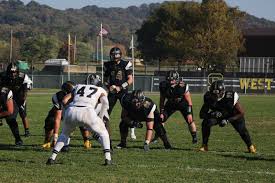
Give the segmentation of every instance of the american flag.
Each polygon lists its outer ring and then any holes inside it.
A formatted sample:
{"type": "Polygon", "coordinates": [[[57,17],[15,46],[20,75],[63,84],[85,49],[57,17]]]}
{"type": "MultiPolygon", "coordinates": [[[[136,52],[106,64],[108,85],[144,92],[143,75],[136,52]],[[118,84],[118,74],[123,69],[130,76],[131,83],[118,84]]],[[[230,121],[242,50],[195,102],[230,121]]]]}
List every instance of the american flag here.
{"type": "Polygon", "coordinates": [[[99,36],[106,35],[108,34],[108,31],[106,29],[102,28],[99,33],[99,36]]]}

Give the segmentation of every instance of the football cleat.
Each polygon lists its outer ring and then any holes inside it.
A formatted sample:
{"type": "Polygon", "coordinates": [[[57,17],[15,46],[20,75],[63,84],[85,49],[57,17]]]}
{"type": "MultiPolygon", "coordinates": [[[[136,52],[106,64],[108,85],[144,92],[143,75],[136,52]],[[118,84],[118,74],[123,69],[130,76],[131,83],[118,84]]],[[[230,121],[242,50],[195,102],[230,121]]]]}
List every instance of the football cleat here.
{"type": "Polygon", "coordinates": [[[113,165],[112,160],[105,159],[105,161],[104,166],[113,165]]]}
{"type": "Polygon", "coordinates": [[[249,153],[255,154],[256,152],[256,147],[253,145],[249,146],[248,149],[249,153]]]}
{"type": "Polygon", "coordinates": [[[90,149],[92,145],[90,141],[89,140],[85,140],[84,143],[84,148],[86,149],[90,149]]]}
{"type": "Polygon", "coordinates": [[[55,164],[55,160],[54,160],[50,158],[49,158],[46,163],[46,165],[51,165],[55,164]]]}
{"type": "Polygon", "coordinates": [[[192,138],[192,142],[193,144],[197,144],[198,140],[197,137],[193,137],[195,138],[192,138]]]}
{"type": "Polygon", "coordinates": [[[172,147],[170,143],[165,143],[167,144],[164,144],[165,149],[168,150],[172,149],[172,147]]]}
{"type": "Polygon", "coordinates": [[[49,142],[45,143],[42,145],[42,148],[46,149],[50,149],[51,147],[51,143],[49,142]]]}
{"type": "Polygon", "coordinates": [[[208,150],[208,146],[206,145],[202,145],[202,147],[198,150],[202,152],[207,152],[208,150]]]}
{"type": "Polygon", "coordinates": [[[25,137],[29,137],[30,135],[30,134],[29,130],[25,130],[24,138],[25,137]]]}
{"type": "Polygon", "coordinates": [[[119,144],[115,147],[118,149],[126,148],[126,144],[122,143],[119,144]]]}
{"type": "Polygon", "coordinates": [[[23,141],[21,140],[17,141],[16,140],[15,145],[16,147],[20,147],[23,146],[23,141]]]}

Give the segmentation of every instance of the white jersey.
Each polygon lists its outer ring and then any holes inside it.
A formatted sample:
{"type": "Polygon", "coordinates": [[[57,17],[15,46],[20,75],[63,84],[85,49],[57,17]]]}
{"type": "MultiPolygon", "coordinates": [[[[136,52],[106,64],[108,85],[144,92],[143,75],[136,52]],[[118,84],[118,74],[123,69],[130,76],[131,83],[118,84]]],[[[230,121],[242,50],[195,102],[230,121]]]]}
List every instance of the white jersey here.
{"type": "Polygon", "coordinates": [[[107,96],[107,92],[101,87],[100,87],[93,85],[87,85],[79,84],[74,87],[73,94],[74,97],[72,103],[71,101],[70,106],[82,106],[95,108],[97,103],[98,103],[99,98],[103,95],[107,96]]]}

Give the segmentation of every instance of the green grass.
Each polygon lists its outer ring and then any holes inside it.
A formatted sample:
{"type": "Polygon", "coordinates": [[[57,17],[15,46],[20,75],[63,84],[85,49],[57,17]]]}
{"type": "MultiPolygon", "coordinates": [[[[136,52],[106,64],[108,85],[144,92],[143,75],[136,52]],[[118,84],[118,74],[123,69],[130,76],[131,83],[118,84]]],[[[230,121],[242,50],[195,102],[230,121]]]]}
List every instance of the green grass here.
{"type": "MultiPolygon", "coordinates": [[[[254,155],[246,153],[246,148],[239,136],[230,125],[223,128],[216,126],[212,128],[212,133],[210,138],[209,147],[210,151],[206,153],[202,153],[196,151],[200,145],[191,145],[191,136],[185,123],[179,113],[174,114],[166,124],[169,139],[175,149],[170,151],[164,150],[161,143],[151,144],[151,151],[146,153],[142,150],[144,138],[145,129],[136,129],[137,140],[128,142],[128,149],[119,150],[115,150],[112,157],[116,165],[111,167],[106,167],[102,166],[104,159],[102,150],[97,142],[93,142],[93,148],[90,150],[84,150],[82,146],[82,142],[79,130],[74,132],[71,142],[71,148],[69,153],[60,153],[57,158],[57,164],[53,166],[46,166],[45,163],[52,152],[43,150],[39,147],[43,143],[44,125],[44,120],[48,111],[51,107],[51,94],[45,94],[43,90],[34,90],[29,94],[28,101],[28,116],[30,120],[31,132],[32,136],[28,138],[22,137],[24,142],[24,147],[18,149],[13,146],[14,140],[6,123],[0,128],[0,170],[1,178],[0,182],[120,182],[238,182],[275,182],[275,114],[274,110],[275,106],[275,96],[241,96],[241,102],[246,110],[246,123],[253,141],[257,147],[258,153],[254,155]]],[[[119,133],[118,126],[121,107],[117,104],[111,116],[113,143],[116,146],[119,142],[119,133]]],[[[202,95],[193,95],[194,113],[199,137],[201,137],[201,122],[198,115],[202,101],[202,95]]],[[[23,132],[23,126],[19,118],[20,131],[23,132]]],[[[151,96],[156,101],[158,101],[158,96],[151,96]]]]}

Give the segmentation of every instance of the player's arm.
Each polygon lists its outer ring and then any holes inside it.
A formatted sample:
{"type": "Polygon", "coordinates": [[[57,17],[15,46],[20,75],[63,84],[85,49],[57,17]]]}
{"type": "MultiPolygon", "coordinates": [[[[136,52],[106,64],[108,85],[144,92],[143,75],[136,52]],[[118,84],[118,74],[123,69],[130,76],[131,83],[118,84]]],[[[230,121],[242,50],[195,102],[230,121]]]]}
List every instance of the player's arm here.
{"type": "Polygon", "coordinates": [[[244,111],[243,107],[241,106],[240,102],[237,102],[234,107],[234,114],[233,116],[228,118],[228,121],[231,122],[241,119],[243,117],[244,117],[245,112],[244,111]]]}
{"type": "Polygon", "coordinates": [[[72,100],[73,99],[73,95],[74,94],[70,93],[66,95],[65,95],[62,101],[63,105],[64,106],[68,105],[72,100]]]}
{"type": "Polygon", "coordinates": [[[156,105],[154,104],[148,116],[147,115],[146,124],[146,130],[145,143],[148,142],[148,145],[149,143],[152,138],[153,129],[154,123],[154,113],[156,109],[156,105]]]}
{"type": "Polygon", "coordinates": [[[133,82],[133,78],[132,63],[130,62],[129,61],[125,68],[127,77],[127,81],[123,83],[122,83],[121,87],[124,89],[126,89],[130,84],[131,86],[133,82]]]}
{"type": "Polygon", "coordinates": [[[188,91],[184,93],[184,97],[188,104],[187,111],[187,115],[188,123],[192,123],[193,122],[193,118],[192,113],[193,113],[192,108],[192,102],[191,95],[190,91],[186,90],[188,91]]]}
{"type": "Polygon", "coordinates": [[[106,115],[106,113],[109,108],[109,104],[107,96],[107,93],[106,92],[102,92],[100,97],[101,109],[98,116],[102,119],[103,119],[104,115],[105,113],[106,115]]]}
{"type": "Polygon", "coordinates": [[[209,105],[208,105],[204,103],[201,108],[200,113],[201,114],[199,114],[201,119],[209,119],[209,105]]]}
{"type": "Polygon", "coordinates": [[[6,104],[7,110],[3,111],[0,112],[0,118],[6,117],[12,115],[14,111],[13,99],[11,98],[7,100],[6,104]]]}
{"type": "Polygon", "coordinates": [[[54,134],[53,144],[55,145],[56,141],[57,142],[59,130],[60,129],[60,125],[62,116],[62,110],[57,110],[55,111],[54,120],[54,130],[53,134],[54,134]]]}

